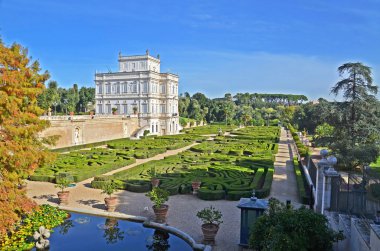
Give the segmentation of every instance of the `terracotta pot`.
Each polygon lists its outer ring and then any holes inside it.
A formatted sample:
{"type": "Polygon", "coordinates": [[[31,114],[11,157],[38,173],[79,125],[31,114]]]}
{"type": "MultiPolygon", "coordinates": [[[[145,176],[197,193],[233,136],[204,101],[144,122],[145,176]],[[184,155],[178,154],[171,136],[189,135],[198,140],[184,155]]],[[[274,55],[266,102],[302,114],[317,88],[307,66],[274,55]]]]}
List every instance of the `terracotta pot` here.
{"type": "Polygon", "coordinates": [[[166,222],[166,218],[169,206],[165,204],[164,204],[159,208],[158,208],[155,206],[152,207],[156,217],[156,222],[161,223],[162,223],[166,222]]]}
{"type": "Polygon", "coordinates": [[[74,112],[71,112],[69,113],[71,117],[72,116],[74,115],[74,112]]]}
{"type": "Polygon", "coordinates": [[[192,182],[193,194],[197,194],[199,189],[200,189],[201,182],[199,181],[194,181],[192,182]]]}
{"type": "Polygon", "coordinates": [[[152,178],[151,181],[152,187],[158,187],[160,182],[161,181],[157,178],[152,178]]]}
{"type": "Polygon", "coordinates": [[[116,208],[117,202],[117,198],[115,197],[107,197],[103,200],[105,201],[106,208],[108,212],[114,212],[116,208]]]}
{"type": "Polygon", "coordinates": [[[90,116],[94,115],[94,112],[92,111],[90,111],[89,115],[90,113],[90,116]]]}
{"type": "Polygon", "coordinates": [[[68,203],[69,191],[61,191],[57,193],[59,200],[59,204],[62,204],[67,205],[68,203]]]}
{"type": "Polygon", "coordinates": [[[204,237],[204,242],[207,243],[215,243],[215,237],[218,231],[219,227],[218,225],[210,223],[207,223],[202,225],[202,230],[204,237]]]}

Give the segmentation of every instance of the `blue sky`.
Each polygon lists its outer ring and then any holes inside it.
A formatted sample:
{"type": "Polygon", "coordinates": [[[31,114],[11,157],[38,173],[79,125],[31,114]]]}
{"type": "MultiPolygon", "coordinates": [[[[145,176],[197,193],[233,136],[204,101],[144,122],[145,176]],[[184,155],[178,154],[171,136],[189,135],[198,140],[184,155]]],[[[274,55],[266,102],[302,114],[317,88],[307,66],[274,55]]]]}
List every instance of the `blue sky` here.
{"type": "Polygon", "coordinates": [[[347,0],[343,1],[313,0],[277,0],[269,1],[247,0],[151,1],[147,0],[129,1],[95,0],[91,1],[57,0],[0,0],[0,33],[4,42],[8,44],[16,41],[29,48],[30,55],[41,62],[41,66],[50,72],[53,79],[58,81],[59,85],[67,87],[75,83],[81,85],[92,86],[95,71],[107,72],[108,68],[117,71],[117,57],[119,50],[124,55],[144,54],[147,48],[154,55],[161,54],[161,70],[180,74],[180,92],[188,91],[192,94],[199,91],[211,97],[221,96],[228,92],[289,93],[304,94],[313,99],[320,97],[334,98],[328,94],[331,87],[339,78],[336,69],[340,64],[351,61],[360,61],[373,68],[375,82],[380,84],[380,0],[347,0]]]}

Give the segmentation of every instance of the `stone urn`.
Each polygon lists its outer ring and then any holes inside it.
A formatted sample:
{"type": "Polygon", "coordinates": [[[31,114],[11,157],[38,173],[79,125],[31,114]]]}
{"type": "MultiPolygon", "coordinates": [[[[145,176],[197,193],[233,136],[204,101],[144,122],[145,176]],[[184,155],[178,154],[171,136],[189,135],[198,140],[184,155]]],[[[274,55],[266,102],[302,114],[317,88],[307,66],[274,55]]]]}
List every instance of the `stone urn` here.
{"type": "Polygon", "coordinates": [[[108,212],[114,212],[116,208],[117,202],[117,198],[115,197],[107,197],[104,199],[106,208],[108,212]]]}
{"type": "Polygon", "coordinates": [[[59,204],[62,204],[67,205],[68,203],[69,193],[71,192],[67,191],[61,191],[57,193],[59,200],[59,204]]]}
{"type": "Polygon", "coordinates": [[[161,181],[157,178],[152,178],[151,181],[152,187],[158,187],[160,182],[161,181]]]}
{"type": "Polygon", "coordinates": [[[165,204],[164,204],[159,207],[155,206],[155,205],[152,207],[155,214],[156,220],[156,222],[161,223],[162,223],[166,222],[166,218],[169,206],[165,204]]]}
{"type": "Polygon", "coordinates": [[[215,237],[219,229],[219,226],[215,224],[211,223],[206,223],[201,226],[204,237],[204,243],[215,243],[215,237]]]}
{"type": "Polygon", "coordinates": [[[201,181],[192,181],[192,184],[193,194],[197,194],[199,189],[200,189],[201,181]]]}

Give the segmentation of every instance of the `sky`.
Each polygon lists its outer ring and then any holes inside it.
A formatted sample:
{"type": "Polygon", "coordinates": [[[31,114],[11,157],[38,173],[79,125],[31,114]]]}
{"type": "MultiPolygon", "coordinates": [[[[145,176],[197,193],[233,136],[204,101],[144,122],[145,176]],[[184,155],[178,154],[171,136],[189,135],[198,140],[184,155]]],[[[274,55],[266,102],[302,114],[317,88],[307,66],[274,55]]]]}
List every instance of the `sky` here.
{"type": "Polygon", "coordinates": [[[60,86],[68,87],[76,83],[80,86],[94,86],[94,72],[118,71],[118,53],[125,55],[135,55],[144,54],[147,48],[153,56],[160,54],[162,72],[171,72],[179,75],[180,79],[179,91],[193,94],[197,92],[205,93],[209,97],[220,97],[227,93],[247,92],[254,93],[280,93],[303,94],[312,99],[323,97],[331,100],[335,98],[329,94],[331,88],[339,79],[336,67],[347,62],[361,62],[372,67],[375,84],[380,84],[380,0],[274,0],[270,1],[254,0],[164,0],[160,1],[138,0],[94,0],[90,1],[64,0],[0,0],[0,36],[4,43],[9,44],[17,42],[28,48],[30,55],[41,63],[42,68],[50,72],[52,80],[56,80],[60,86]]]}

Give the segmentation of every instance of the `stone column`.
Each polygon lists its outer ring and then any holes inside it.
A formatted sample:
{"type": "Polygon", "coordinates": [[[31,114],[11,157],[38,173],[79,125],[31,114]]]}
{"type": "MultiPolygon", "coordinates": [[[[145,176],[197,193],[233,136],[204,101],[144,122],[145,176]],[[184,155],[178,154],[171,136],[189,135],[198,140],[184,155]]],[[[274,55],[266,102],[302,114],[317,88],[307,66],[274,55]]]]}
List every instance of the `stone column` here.
{"type": "Polygon", "coordinates": [[[322,213],[323,196],[324,186],[324,179],[323,181],[324,172],[328,167],[328,163],[326,159],[324,158],[317,164],[316,181],[315,187],[316,195],[314,207],[314,210],[318,213],[322,213]]]}
{"type": "Polygon", "coordinates": [[[321,210],[322,215],[325,209],[330,209],[332,204],[335,204],[333,203],[332,202],[332,192],[333,192],[332,187],[332,182],[337,180],[338,178],[339,180],[339,174],[334,168],[330,167],[330,168],[324,171],[323,174],[323,191],[321,209],[321,210]]]}

